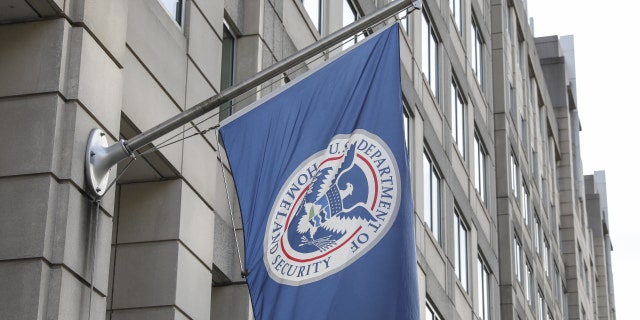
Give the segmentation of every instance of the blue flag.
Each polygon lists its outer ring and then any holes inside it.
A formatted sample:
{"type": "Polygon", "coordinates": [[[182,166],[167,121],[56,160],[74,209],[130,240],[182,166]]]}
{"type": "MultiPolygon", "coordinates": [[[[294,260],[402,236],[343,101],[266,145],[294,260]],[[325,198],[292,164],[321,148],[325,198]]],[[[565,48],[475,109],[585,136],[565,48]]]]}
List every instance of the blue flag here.
{"type": "Polygon", "coordinates": [[[394,25],[308,75],[289,84],[283,90],[244,110],[224,123],[220,129],[239,199],[243,222],[248,286],[256,319],[419,319],[419,305],[414,230],[414,219],[409,170],[404,138],[401,95],[398,26],[394,25]]]}

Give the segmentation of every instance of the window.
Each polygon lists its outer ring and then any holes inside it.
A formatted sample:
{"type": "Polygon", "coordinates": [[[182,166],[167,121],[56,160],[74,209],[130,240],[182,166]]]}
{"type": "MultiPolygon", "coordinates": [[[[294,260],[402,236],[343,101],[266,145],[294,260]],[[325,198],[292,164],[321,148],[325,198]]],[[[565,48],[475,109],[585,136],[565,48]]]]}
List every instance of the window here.
{"type": "Polygon", "coordinates": [[[568,292],[566,288],[563,283],[562,290],[562,310],[563,318],[564,320],[568,320],[569,318],[568,313],[569,315],[568,308],[568,292]]]}
{"type": "Polygon", "coordinates": [[[589,281],[589,276],[588,267],[586,263],[587,262],[583,262],[584,274],[585,275],[583,278],[583,285],[586,292],[588,293],[590,292],[588,283],[589,281]]]}
{"type": "Polygon", "coordinates": [[[522,248],[521,243],[517,235],[514,238],[514,271],[516,278],[518,282],[522,282],[521,265],[522,260],[521,258],[521,254],[522,248]]]}
{"type": "Polygon", "coordinates": [[[183,15],[184,1],[182,0],[160,0],[160,1],[165,9],[178,25],[182,26],[183,20],[183,15]]]}
{"type": "Polygon", "coordinates": [[[433,162],[425,150],[423,153],[423,179],[424,193],[423,197],[424,203],[423,207],[424,213],[424,220],[431,231],[436,241],[440,242],[440,221],[441,217],[440,210],[440,178],[433,162]]]}
{"type": "Polygon", "coordinates": [[[456,274],[465,291],[468,292],[468,269],[467,271],[468,260],[467,239],[468,229],[465,224],[460,217],[457,208],[454,212],[454,225],[455,269],[456,274]]]}
{"type": "MultiPolygon", "coordinates": [[[[526,108],[522,108],[524,109],[522,113],[521,112],[520,127],[521,142],[525,148],[529,145],[528,142],[528,127],[526,117],[526,108]]],[[[527,150],[529,149],[524,149],[527,150]]]]}
{"type": "Polygon", "coordinates": [[[321,29],[322,31],[322,10],[323,0],[303,0],[302,3],[316,29],[322,34],[321,29]]]}
{"type": "Polygon", "coordinates": [[[562,288],[560,274],[558,266],[556,262],[554,262],[554,272],[555,270],[554,279],[554,287],[556,295],[556,299],[557,301],[561,301],[561,294],[562,288]]]}
{"type": "Polygon", "coordinates": [[[450,10],[458,31],[461,31],[462,19],[462,15],[461,0],[450,0],[449,5],[450,3],[450,10]]]}
{"type": "Polygon", "coordinates": [[[544,316],[545,316],[544,312],[545,308],[544,303],[545,305],[544,299],[544,295],[543,295],[541,290],[539,288],[538,293],[538,297],[537,312],[538,320],[544,320],[544,316]]]}
{"type": "Polygon", "coordinates": [[[475,186],[478,193],[483,203],[485,204],[487,203],[486,180],[486,159],[487,153],[485,148],[480,139],[477,133],[474,136],[474,144],[475,166],[475,186]]]}
{"type": "Polygon", "coordinates": [[[534,291],[533,278],[533,270],[527,258],[526,262],[525,279],[525,293],[526,301],[531,304],[533,301],[532,299],[534,294],[533,289],[534,291]]]}
{"type": "Polygon", "coordinates": [[[433,307],[428,299],[425,299],[425,308],[426,320],[440,320],[442,319],[433,307]]]}
{"type": "Polygon", "coordinates": [[[537,253],[540,254],[541,250],[540,249],[540,235],[541,231],[540,220],[538,215],[535,211],[535,208],[534,210],[534,245],[537,253]]]}
{"type": "Polygon", "coordinates": [[[544,246],[543,261],[543,265],[546,275],[549,276],[549,259],[550,245],[545,235],[544,240],[544,246]]]}
{"type": "Polygon", "coordinates": [[[465,106],[460,89],[454,79],[451,86],[451,103],[452,125],[452,134],[457,147],[463,158],[465,157],[465,106]]]}
{"type": "Polygon", "coordinates": [[[483,39],[479,28],[475,19],[472,20],[471,45],[471,60],[472,68],[477,80],[481,87],[483,87],[484,69],[483,39]]]}
{"type": "MultiPolygon", "coordinates": [[[[353,3],[349,0],[343,0],[343,27],[348,25],[356,21],[360,16],[353,3]]],[[[365,37],[364,33],[359,33],[354,37],[343,45],[343,50],[348,48],[360,41],[365,37]]]]}
{"type": "Polygon", "coordinates": [[[522,188],[521,207],[522,211],[522,215],[525,222],[528,226],[529,218],[529,192],[527,188],[525,183],[523,181],[522,188]]]}
{"type": "Polygon", "coordinates": [[[519,173],[518,166],[519,168],[518,162],[514,154],[515,153],[511,153],[510,163],[511,183],[511,188],[512,192],[517,199],[518,197],[519,173]]]}
{"type": "Polygon", "coordinates": [[[399,18],[401,19],[401,25],[405,31],[408,37],[410,34],[410,11],[411,13],[410,9],[407,9],[405,12],[404,16],[400,16],[399,18]]]}
{"type": "MultiPolygon", "coordinates": [[[[222,53],[221,78],[220,83],[220,89],[221,91],[233,85],[235,73],[235,49],[236,42],[235,37],[228,28],[226,23],[223,28],[222,53]]],[[[219,106],[219,115],[220,121],[233,113],[233,105],[231,100],[219,106]]]]}
{"type": "Polygon", "coordinates": [[[527,54],[525,44],[524,38],[521,32],[519,30],[518,35],[518,45],[517,43],[518,50],[516,51],[518,55],[516,58],[517,58],[520,69],[520,70],[524,75],[525,67],[525,59],[524,59],[527,54]]]}
{"type": "Polygon", "coordinates": [[[479,255],[478,260],[478,275],[477,294],[479,307],[478,311],[479,319],[483,320],[487,320],[491,319],[490,316],[491,296],[490,283],[490,273],[483,259],[479,255]]]}
{"type": "Polygon", "coordinates": [[[410,143],[409,129],[410,123],[410,118],[403,101],[403,127],[404,131],[405,145],[407,149],[407,151],[410,151],[410,147],[409,149],[410,143]]]}
{"type": "Polygon", "coordinates": [[[512,83],[509,83],[509,90],[508,94],[509,94],[508,98],[510,110],[510,115],[511,117],[515,122],[517,110],[516,98],[515,89],[512,83]]]}
{"type": "Polygon", "coordinates": [[[505,11],[504,11],[506,23],[504,25],[509,39],[511,39],[512,20],[511,17],[511,7],[509,6],[505,6],[505,11]]]}
{"type": "Polygon", "coordinates": [[[421,49],[421,66],[424,75],[429,84],[432,93],[437,100],[439,99],[439,95],[438,91],[439,87],[439,66],[438,62],[439,58],[439,51],[438,53],[439,42],[434,28],[425,11],[423,11],[421,27],[422,36],[421,49]]]}

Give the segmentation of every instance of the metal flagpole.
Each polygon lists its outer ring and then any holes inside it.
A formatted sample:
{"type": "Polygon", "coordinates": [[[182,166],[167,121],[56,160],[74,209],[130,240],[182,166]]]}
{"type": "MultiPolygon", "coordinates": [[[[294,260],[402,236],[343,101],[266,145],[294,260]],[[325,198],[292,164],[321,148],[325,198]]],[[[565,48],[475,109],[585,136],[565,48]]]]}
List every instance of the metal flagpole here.
{"type": "Polygon", "coordinates": [[[397,0],[386,5],[374,12],[337,31],[273,65],[259,72],[252,77],[238,84],[224,90],[219,94],[203,101],[183,112],[128,140],[121,140],[108,147],[106,135],[101,129],[93,129],[90,134],[87,145],[85,160],[85,174],[88,187],[94,196],[99,197],[104,194],[108,182],[110,169],[120,161],[134,155],[134,151],[160,137],[187,123],[212,110],[298,64],[319,53],[386,19],[411,6],[421,9],[421,0],[397,0]]]}

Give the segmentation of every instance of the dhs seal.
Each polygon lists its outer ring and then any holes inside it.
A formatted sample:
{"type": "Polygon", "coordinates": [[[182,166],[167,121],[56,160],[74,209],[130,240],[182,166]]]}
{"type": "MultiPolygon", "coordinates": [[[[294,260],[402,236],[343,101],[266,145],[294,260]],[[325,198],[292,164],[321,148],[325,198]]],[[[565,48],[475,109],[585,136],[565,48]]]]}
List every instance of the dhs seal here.
{"type": "Polygon", "coordinates": [[[397,163],[388,146],[377,136],[364,130],[356,130],[352,134],[335,136],[324,150],[317,153],[301,163],[282,187],[271,209],[264,238],[264,262],[270,276],[275,282],[296,286],[320,280],[347,267],[375,246],[385,235],[395,220],[400,204],[401,187],[397,163]]]}

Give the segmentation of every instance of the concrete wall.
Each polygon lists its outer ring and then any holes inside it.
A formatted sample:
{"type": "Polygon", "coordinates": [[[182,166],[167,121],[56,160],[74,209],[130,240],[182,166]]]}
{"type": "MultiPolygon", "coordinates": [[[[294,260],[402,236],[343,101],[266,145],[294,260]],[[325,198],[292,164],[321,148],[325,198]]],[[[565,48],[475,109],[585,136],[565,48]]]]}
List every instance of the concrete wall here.
{"type": "Polygon", "coordinates": [[[110,142],[118,138],[123,79],[122,69],[127,11],[126,1],[101,2],[77,0],[64,3],[35,1],[30,9],[34,14],[12,16],[7,20],[20,19],[25,23],[11,23],[0,26],[0,39],[6,46],[0,53],[0,106],[3,116],[0,122],[0,130],[4,137],[0,142],[3,154],[0,158],[0,230],[2,241],[0,251],[0,308],[3,319],[87,319],[92,298],[91,318],[104,319],[108,289],[109,244],[111,236],[114,196],[113,190],[103,198],[100,212],[84,190],[84,151],[89,130],[97,127],[107,132],[110,142]],[[93,232],[97,217],[97,235],[93,232]]]}

